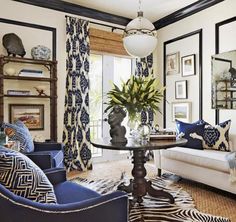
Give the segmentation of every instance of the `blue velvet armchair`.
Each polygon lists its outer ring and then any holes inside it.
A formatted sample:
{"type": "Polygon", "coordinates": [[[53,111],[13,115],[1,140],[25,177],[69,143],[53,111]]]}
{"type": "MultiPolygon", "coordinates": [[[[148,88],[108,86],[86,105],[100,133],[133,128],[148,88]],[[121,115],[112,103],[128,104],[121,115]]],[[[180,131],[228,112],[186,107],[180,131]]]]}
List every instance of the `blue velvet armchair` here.
{"type": "Polygon", "coordinates": [[[128,214],[128,202],[127,195],[122,192],[118,191],[105,195],[101,195],[96,192],[72,182],[66,180],[66,173],[64,169],[52,169],[44,171],[53,185],[58,204],[47,204],[37,203],[14,194],[0,184],[0,211],[1,215],[0,222],[18,222],[20,221],[25,222],[78,222],[127,222],[128,214]]]}
{"type": "Polygon", "coordinates": [[[62,143],[50,142],[34,142],[34,152],[28,153],[25,154],[43,170],[53,168],[63,168],[64,166],[64,156],[63,151],[64,147],[62,143]]]}

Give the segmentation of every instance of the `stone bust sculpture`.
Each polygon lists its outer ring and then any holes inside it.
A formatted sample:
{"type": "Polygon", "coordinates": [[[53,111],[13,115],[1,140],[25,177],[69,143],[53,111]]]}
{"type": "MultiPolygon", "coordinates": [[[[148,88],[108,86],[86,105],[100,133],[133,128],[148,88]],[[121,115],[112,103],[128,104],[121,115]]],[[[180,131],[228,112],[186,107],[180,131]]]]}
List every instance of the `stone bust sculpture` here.
{"type": "Polygon", "coordinates": [[[124,119],[126,115],[126,113],[122,108],[118,106],[114,106],[114,107],[110,113],[109,112],[108,118],[108,122],[110,126],[110,135],[112,139],[111,138],[111,143],[127,143],[127,139],[125,137],[126,131],[125,127],[121,125],[121,124],[124,119]]]}

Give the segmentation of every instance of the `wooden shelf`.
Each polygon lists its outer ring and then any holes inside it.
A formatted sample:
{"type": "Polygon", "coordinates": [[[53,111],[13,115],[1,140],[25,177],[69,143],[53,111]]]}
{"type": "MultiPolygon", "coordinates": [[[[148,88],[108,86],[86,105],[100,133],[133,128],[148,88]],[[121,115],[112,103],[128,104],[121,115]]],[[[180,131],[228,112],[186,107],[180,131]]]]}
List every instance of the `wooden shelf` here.
{"type": "Polygon", "coordinates": [[[47,103],[50,108],[50,112],[46,114],[51,116],[48,122],[50,129],[50,139],[56,141],[57,141],[57,61],[41,60],[37,60],[29,58],[12,57],[0,55],[0,122],[4,120],[4,110],[7,103],[5,104],[8,98],[14,98],[25,103],[25,104],[29,104],[31,98],[37,103],[47,103]],[[4,92],[7,93],[7,90],[15,90],[10,83],[14,83],[14,81],[23,86],[24,81],[41,82],[47,86],[47,96],[33,95],[12,95],[4,94],[4,92]],[[19,66],[23,68],[29,64],[33,67],[40,66],[44,66],[48,71],[47,77],[21,76],[15,76],[5,75],[4,68],[5,64],[9,64],[12,66],[17,63],[17,67],[19,66]],[[39,101],[39,99],[44,99],[44,101],[39,101]]]}
{"type": "Polygon", "coordinates": [[[218,92],[236,92],[236,89],[228,89],[226,90],[215,90],[218,92]]]}
{"type": "Polygon", "coordinates": [[[17,76],[13,76],[5,75],[4,74],[3,79],[16,80],[32,81],[42,81],[46,82],[57,81],[57,78],[52,79],[54,78],[39,77],[31,77],[17,76]]]}
{"type": "Polygon", "coordinates": [[[33,98],[54,98],[51,96],[46,96],[32,95],[11,95],[5,94],[2,96],[7,97],[18,97],[33,98]]]}
{"type": "Polygon", "coordinates": [[[4,62],[9,63],[7,62],[22,63],[32,64],[45,65],[50,65],[57,64],[57,61],[45,60],[38,60],[30,58],[13,57],[9,56],[4,56],[2,55],[0,56],[4,62]]]}

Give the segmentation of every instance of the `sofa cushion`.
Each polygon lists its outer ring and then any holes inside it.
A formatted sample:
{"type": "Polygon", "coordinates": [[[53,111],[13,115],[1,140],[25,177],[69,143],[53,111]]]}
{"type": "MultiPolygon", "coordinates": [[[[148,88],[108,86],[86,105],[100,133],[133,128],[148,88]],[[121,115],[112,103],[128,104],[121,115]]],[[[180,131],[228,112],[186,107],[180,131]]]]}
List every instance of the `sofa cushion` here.
{"type": "Polygon", "coordinates": [[[229,173],[229,168],[228,163],[226,159],[227,152],[212,150],[196,150],[188,148],[176,147],[172,148],[170,148],[165,150],[161,150],[161,155],[166,158],[176,160],[187,163],[207,168],[213,169],[218,171],[225,172],[229,173]]]}
{"type": "Polygon", "coordinates": [[[202,141],[197,138],[191,136],[193,132],[203,136],[204,130],[205,122],[200,121],[193,123],[187,123],[177,120],[176,121],[176,128],[178,136],[180,136],[183,138],[187,139],[188,141],[183,147],[193,148],[194,149],[198,149],[202,150],[203,148],[202,141]]]}
{"type": "Polygon", "coordinates": [[[19,141],[20,145],[20,151],[24,153],[29,153],[34,151],[34,145],[32,137],[28,129],[24,124],[23,122],[19,121],[18,120],[15,124],[5,123],[3,123],[3,127],[5,128],[5,131],[10,140],[17,141],[19,141]]]}
{"type": "Polygon", "coordinates": [[[26,198],[36,202],[43,203],[56,203],[56,198],[53,187],[49,180],[40,168],[36,165],[27,157],[23,154],[0,146],[0,183],[8,189],[15,194],[26,198]]]}
{"type": "Polygon", "coordinates": [[[230,151],[229,138],[229,132],[231,121],[232,120],[228,120],[215,126],[209,125],[205,125],[204,132],[203,134],[197,132],[193,132],[190,136],[203,142],[203,148],[210,149],[225,151],[230,151]]]}
{"type": "Polygon", "coordinates": [[[101,195],[96,192],[92,190],[82,186],[73,182],[65,181],[67,182],[60,183],[54,186],[55,193],[57,197],[57,202],[60,204],[65,204],[69,203],[78,202],[101,196],[101,195]]]}

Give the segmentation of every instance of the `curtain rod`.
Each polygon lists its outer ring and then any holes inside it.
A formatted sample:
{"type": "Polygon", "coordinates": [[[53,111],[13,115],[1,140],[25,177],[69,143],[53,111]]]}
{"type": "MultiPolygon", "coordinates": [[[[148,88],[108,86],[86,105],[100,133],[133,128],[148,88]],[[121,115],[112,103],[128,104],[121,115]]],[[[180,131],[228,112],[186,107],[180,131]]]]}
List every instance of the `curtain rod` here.
{"type": "MultiPolygon", "coordinates": [[[[89,23],[90,23],[103,26],[108,27],[112,29],[112,33],[115,29],[124,30],[126,29],[118,27],[116,27],[111,25],[103,24],[102,24],[98,22],[89,21],[88,19],[89,23]]],[[[71,16],[65,15],[65,18],[70,17],[75,18],[77,17],[73,17],[71,16]]]]}

